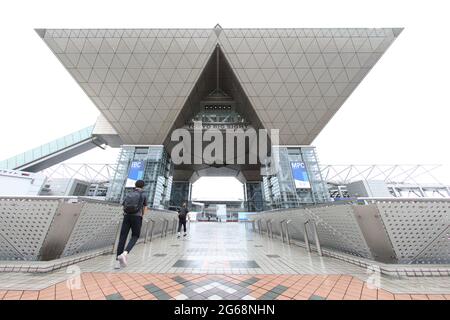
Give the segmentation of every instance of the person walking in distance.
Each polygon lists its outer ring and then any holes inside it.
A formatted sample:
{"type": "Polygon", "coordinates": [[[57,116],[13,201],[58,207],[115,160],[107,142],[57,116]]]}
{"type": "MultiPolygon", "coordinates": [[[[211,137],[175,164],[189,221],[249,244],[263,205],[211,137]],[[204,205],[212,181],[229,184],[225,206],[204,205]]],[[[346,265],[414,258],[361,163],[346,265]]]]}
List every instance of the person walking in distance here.
{"type": "Polygon", "coordinates": [[[124,215],[123,221],[120,233],[119,241],[117,249],[115,268],[118,269],[122,267],[126,267],[128,263],[127,256],[134,246],[139,238],[142,225],[143,216],[147,210],[147,197],[144,193],[144,181],[141,180],[136,181],[134,190],[127,195],[122,203],[123,207],[124,215]],[[126,247],[125,245],[130,229],[131,231],[131,238],[126,247]]]}
{"type": "Polygon", "coordinates": [[[181,234],[181,228],[183,225],[184,233],[184,237],[187,235],[186,230],[186,224],[187,216],[189,211],[188,211],[186,202],[184,202],[178,214],[179,221],[178,228],[178,233],[177,238],[180,238],[181,234]]]}

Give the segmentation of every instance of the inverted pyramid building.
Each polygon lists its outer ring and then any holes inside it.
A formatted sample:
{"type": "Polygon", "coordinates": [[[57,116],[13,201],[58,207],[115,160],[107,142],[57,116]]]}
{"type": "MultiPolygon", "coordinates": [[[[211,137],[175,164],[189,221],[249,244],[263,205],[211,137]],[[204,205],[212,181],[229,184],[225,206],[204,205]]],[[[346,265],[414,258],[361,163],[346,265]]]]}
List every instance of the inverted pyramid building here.
{"type": "Polygon", "coordinates": [[[95,132],[102,133],[113,144],[164,144],[177,120],[183,119],[183,107],[189,104],[188,97],[193,95],[203,70],[218,46],[232,73],[248,99],[243,112],[251,115],[260,126],[267,129],[280,129],[280,144],[310,144],[380,58],[402,30],[393,28],[367,29],[225,29],[218,26],[210,29],[38,29],[37,32],[89,97],[101,113],[95,132]]]}

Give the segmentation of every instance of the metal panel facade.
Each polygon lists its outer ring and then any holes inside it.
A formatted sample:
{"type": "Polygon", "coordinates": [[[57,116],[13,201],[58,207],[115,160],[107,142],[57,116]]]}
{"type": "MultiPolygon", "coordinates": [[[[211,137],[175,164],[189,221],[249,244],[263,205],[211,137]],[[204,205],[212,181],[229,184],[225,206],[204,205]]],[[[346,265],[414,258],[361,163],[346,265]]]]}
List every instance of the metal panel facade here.
{"type": "Polygon", "coordinates": [[[267,129],[280,129],[280,144],[310,144],[400,33],[401,29],[384,28],[372,29],[341,29],[223,29],[218,26],[210,29],[41,29],[36,31],[91,99],[102,114],[117,132],[124,144],[162,144],[216,46],[220,46],[263,125],[267,129]]]}

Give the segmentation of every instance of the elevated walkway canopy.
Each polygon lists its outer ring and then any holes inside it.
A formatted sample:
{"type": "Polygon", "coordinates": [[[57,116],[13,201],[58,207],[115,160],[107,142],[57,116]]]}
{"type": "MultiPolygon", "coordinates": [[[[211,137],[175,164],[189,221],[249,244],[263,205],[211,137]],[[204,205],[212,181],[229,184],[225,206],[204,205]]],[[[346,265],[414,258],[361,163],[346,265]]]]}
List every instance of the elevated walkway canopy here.
{"type": "Polygon", "coordinates": [[[94,129],[94,125],[82,129],[42,145],[4,160],[0,162],[0,169],[19,170],[31,172],[38,172],[80,154],[103,144],[103,141],[98,137],[92,135],[94,129]]]}

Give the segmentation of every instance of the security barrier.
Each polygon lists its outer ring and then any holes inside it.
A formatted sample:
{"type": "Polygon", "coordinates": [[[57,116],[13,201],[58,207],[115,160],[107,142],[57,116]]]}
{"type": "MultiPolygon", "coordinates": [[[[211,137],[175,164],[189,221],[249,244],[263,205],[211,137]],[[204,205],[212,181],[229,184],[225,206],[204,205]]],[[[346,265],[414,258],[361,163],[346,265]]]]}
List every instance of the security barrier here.
{"type": "MultiPolygon", "coordinates": [[[[91,252],[95,250],[111,248],[113,250],[118,238],[123,215],[121,206],[117,204],[83,197],[40,197],[0,197],[0,260],[39,261],[48,261],[91,252]]],[[[177,217],[175,212],[150,208],[144,218],[139,242],[151,241],[153,237],[158,235],[166,236],[169,229],[174,233],[174,225],[169,226],[169,221],[177,217]]]]}
{"type": "Polygon", "coordinates": [[[261,234],[265,233],[270,237],[279,236],[283,242],[286,237],[290,243],[291,239],[304,243],[305,247],[311,252],[311,243],[321,256],[323,248],[389,264],[450,264],[450,199],[442,199],[419,198],[415,199],[405,198],[359,198],[357,199],[299,208],[274,210],[255,214],[253,218],[257,231],[261,234]]]}

